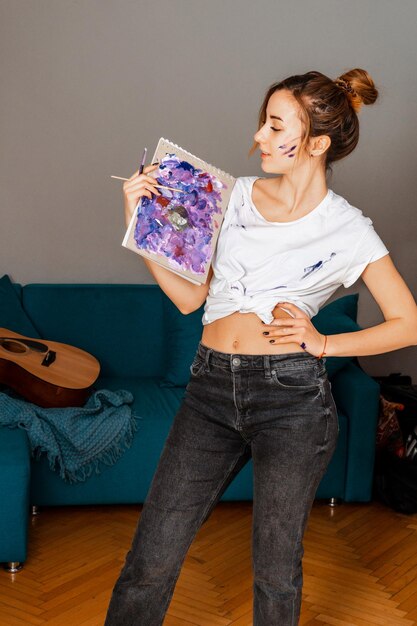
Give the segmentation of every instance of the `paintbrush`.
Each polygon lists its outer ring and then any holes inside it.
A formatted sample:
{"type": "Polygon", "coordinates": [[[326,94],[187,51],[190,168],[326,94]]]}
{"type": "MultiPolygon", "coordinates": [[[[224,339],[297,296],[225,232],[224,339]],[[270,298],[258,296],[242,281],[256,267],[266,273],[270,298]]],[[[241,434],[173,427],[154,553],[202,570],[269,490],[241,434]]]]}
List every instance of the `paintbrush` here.
{"type": "MultiPolygon", "coordinates": [[[[158,184],[154,184],[155,187],[169,190],[181,192],[185,192],[184,191],[183,189],[172,188],[167,186],[165,186],[158,184]]],[[[125,181],[130,180],[130,179],[117,176],[111,175],[111,177],[116,179],[125,180],[125,181]]]]}

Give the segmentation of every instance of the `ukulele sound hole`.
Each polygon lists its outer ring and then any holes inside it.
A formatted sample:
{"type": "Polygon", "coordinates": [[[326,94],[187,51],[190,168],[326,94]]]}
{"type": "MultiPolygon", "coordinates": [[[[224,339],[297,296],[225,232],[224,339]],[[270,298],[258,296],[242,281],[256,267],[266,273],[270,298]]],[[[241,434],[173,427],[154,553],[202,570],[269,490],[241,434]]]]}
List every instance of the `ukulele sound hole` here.
{"type": "Polygon", "coordinates": [[[13,340],[7,339],[8,340],[3,340],[0,342],[2,347],[7,351],[13,353],[19,354],[27,352],[28,348],[21,343],[13,340]]]}

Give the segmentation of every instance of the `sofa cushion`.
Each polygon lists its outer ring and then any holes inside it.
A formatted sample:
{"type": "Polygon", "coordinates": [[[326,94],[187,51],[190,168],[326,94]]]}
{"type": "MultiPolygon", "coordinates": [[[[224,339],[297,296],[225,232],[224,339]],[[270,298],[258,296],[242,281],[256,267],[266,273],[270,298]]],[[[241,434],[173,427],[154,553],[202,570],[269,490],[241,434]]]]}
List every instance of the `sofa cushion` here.
{"type": "Polygon", "coordinates": [[[8,275],[4,275],[0,280],[0,327],[5,328],[25,336],[30,337],[40,338],[39,334],[23,307],[21,300],[21,289],[16,287],[11,281],[8,275]]]}
{"type": "MultiPolygon", "coordinates": [[[[342,297],[328,304],[319,311],[311,320],[316,329],[321,333],[326,335],[339,334],[358,331],[362,329],[357,323],[357,314],[359,293],[354,293],[342,297]]],[[[329,378],[351,361],[357,357],[353,355],[340,357],[330,356],[324,357],[325,364],[329,378]]]]}
{"type": "Polygon", "coordinates": [[[165,368],[166,347],[164,343],[163,329],[162,292],[159,285],[103,284],[32,284],[23,286],[22,303],[44,338],[75,346],[84,350],[95,356],[100,362],[102,375],[111,376],[162,376],[165,368]]]}
{"type": "Polygon", "coordinates": [[[202,322],[203,308],[201,307],[190,314],[184,315],[179,310],[169,298],[164,293],[163,300],[164,332],[166,339],[166,364],[165,373],[160,383],[160,387],[185,387],[190,379],[190,366],[193,360],[199,342],[201,338],[203,329],[202,322]]]}

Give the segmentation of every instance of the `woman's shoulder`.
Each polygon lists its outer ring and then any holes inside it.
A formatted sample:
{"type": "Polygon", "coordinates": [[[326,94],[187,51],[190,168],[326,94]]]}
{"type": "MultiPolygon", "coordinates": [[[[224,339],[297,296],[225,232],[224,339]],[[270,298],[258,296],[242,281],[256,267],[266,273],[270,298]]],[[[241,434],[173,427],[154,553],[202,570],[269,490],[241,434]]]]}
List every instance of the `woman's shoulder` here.
{"type": "Polygon", "coordinates": [[[239,176],[241,177],[237,177],[235,182],[235,186],[237,186],[240,188],[247,188],[251,186],[256,179],[261,178],[258,176],[239,176]]]}
{"type": "Polygon", "coordinates": [[[241,176],[236,179],[236,181],[238,181],[242,184],[250,184],[256,179],[261,177],[254,175],[250,175],[248,176],[241,176]]]}
{"type": "Polygon", "coordinates": [[[262,177],[250,175],[252,176],[241,176],[236,178],[233,190],[234,194],[240,193],[243,198],[247,197],[248,193],[250,197],[253,184],[257,179],[262,177]]]}
{"type": "Polygon", "coordinates": [[[231,192],[230,201],[232,203],[237,203],[240,205],[250,191],[250,187],[254,180],[259,177],[253,176],[242,176],[236,178],[233,188],[231,192]]]}
{"type": "Polygon", "coordinates": [[[361,230],[373,223],[370,217],[364,214],[362,209],[348,201],[344,196],[338,194],[333,190],[331,190],[331,201],[328,206],[328,210],[332,212],[332,220],[344,224],[345,226],[349,225],[354,230],[356,229],[361,230]]]}

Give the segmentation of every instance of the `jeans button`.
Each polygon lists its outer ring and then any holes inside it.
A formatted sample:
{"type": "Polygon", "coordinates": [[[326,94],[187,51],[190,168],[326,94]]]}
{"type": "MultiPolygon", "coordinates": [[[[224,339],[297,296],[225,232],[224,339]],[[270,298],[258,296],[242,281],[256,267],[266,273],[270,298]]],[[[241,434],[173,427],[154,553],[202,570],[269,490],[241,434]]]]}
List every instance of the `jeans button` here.
{"type": "Polygon", "coordinates": [[[237,357],[234,357],[232,361],[233,365],[240,365],[241,361],[241,359],[237,357]]]}

